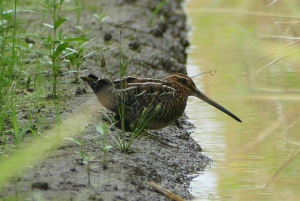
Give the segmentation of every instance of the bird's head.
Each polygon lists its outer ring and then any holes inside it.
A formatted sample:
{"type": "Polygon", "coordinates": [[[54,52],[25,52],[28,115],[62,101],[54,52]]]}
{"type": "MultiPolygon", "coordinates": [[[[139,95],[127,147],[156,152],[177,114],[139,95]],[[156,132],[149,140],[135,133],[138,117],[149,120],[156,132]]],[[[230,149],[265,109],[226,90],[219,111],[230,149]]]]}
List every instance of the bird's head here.
{"type": "Polygon", "coordinates": [[[110,81],[106,79],[100,79],[94,75],[91,74],[86,77],[81,77],[82,80],[88,83],[91,88],[93,89],[94,93],[98,93],[101,89],[104,86],[110,83],[110,81]]]}
{"type": "Polygon", "coordinates": [[[240,122],[242,122],[241,120],[229,111],[214,101],[212,100],[200,91],[196,86],[192,79],[186,75],[180,73],[176,73],[176,74],[171,75],[166,78],[176,89],[177,90],[181,90],[187,96],[194,96],[204,101],[220,110],[230,116],[236,120],[240,122]]]}
{"type": "Polygon", "coordinates": [[[166,80],[167,80],[173,85],[176,90],[180,90],[181,91],[187,96],[192,96],[194,95],[196,90],[198,90],[195,84],[191,78],[186,75],[185,75],[181,73],[175,73],[177,74],[173,74],[167,77],[166,80]]]}

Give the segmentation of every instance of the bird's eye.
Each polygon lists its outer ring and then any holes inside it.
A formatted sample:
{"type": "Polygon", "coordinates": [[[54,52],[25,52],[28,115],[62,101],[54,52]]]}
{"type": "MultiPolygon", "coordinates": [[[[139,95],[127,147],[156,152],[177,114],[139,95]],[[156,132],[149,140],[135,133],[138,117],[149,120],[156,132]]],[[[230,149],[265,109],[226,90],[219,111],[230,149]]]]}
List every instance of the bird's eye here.
{"type": "Polygon", "coordinates": [[[187,83],[186,79],[182,78],[180,80],[181,83],[186,84],[187,83]]]}

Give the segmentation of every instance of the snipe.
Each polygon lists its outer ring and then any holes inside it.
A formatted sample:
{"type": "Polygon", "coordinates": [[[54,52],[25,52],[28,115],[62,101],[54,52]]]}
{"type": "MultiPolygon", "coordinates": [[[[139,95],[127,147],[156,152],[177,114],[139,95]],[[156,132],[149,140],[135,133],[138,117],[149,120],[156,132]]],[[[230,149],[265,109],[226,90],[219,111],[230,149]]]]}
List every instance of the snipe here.
{"type": "Polygon", "coordinates": [[[143,117],[144,120],[149,120],[144,128],[153,129],[159,129],[168,126],[178,119],[183,113],[186,107],[188,97],[193,96],[197,97],[227,114],[236,120],[242,122],[240,119],[223,107],[209,98],[200,91],[197,88],[191,78],[183,74],[177,73],[162,79],[143,78],[133,77],[126,77],[112,81],[107,79],[98,79],[95,75],[90,75],[87,77],[80,77],[88,83],[93,90],[101,104],[109,110],[114,112],[118,115],[122,102],[125,107],[125,121],[127,125],[136,125],[143,117]],[[147,114],[142,115],[144,108],[147,108],[147,114]]]}

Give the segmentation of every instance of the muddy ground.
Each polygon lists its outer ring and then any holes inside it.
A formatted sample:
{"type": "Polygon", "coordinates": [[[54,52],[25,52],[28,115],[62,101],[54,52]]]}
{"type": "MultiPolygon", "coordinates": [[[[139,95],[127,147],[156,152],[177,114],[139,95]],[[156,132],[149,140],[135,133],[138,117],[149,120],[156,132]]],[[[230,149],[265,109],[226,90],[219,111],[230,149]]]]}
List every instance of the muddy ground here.
{"type": "MultiPolygon", "coordinates": [[[[0,192],[0,198],[4,199],[17,193],[20,199],[26,198],[33,200],[169,200],[153,189],[148,182],[152,181],[186,199],[192,199],[191,193],[187,190],[192,178],[191,174],[201,170],[210,163],[210,159],[202,155],[200,146],[189,136],[193,127],[185,116],[180,119],[179,124],[170,126],[164,129],[156,131],[150,131],[149,134],[157,137],[166,143],[144,137],[134,141],[133,148],[138,152],[130,154],[121,153],[115,148],[111,149],[108,155],[108,165],[103,167],[102,159],[103,155],[101,142],[96,130],[97,123],[88,125],[82,135],[76,138],[85,142],[84,151],[94,158],[88,175],[87,165],[80,162],[80,156],[74,152],[79,151],[79,147],[74,143],[65,144],[55,151],[39,165],[29,169],[27,173],[18,179],[16,184],[8,184],[4,191],[0,192]]],[[[186,18],[182,8],[182,1],[178,0],[170,1],[159,11],[153,22],[153,27],[148,27],[154,10],[161,0],[104,0],[100,1],[87,1],[81,15],[82,30],[87,30],[88,38],[96,38],[87,46],[91,51],[95,51],[94,55],[86,59],[83,64],[84,75],[92,73],[102,78],[116,78],[119,74],[119,28],[121,22],[122,32],[122,45],[128,64],[127,75],[161,78],[175,72],[186,73],[186,48],[188,47],[186,18]],[[104,10],[109,18],[100,25],[91,14],[103,12],[104,10]]],[[[62,99],[62,117],[67,118],[70,113],[74,113],[84,102],[94,96],[87,84],[83,83],[66,85],[61,88],[69,88],[71,95],[62,99]]],[[[76,15],[71,15],[67,29],[69,33],[76,35],[79,31],[75,27],[76,15]]],[[[54,110],[47,110],[47,120],[54,122],[54,110]]],[[[96,117],[98,122],[103,121],[103,117],[100,115],[96,117]]],[[[120,130],[112,130],[110,134],[115,135],[120,130]]]]}

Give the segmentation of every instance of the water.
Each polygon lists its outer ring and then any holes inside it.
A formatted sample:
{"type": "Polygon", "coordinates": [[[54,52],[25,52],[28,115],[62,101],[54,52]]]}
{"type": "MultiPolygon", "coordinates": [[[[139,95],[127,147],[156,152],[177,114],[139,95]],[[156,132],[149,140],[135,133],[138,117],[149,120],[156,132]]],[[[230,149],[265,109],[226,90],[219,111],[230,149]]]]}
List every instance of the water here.
{"type": "Polygon", "coordinates": [[[228,1],[190,0],[186,6],[192,28],[192,33],[190,37],[192,46],[189,51],[188,72],[190,76],[213,69],[218,71],[212,76],[208,74],[195,77],[194,81],[201,91],[242,119],[243,123],[237,122],[227,115],[207,104],[195,98],[190,98],[187,110],[190,119],[197,127],[193,137],[202,146],[204,154],[213,159],[214,163],[197,177],[192,183],[190,190],[197,200],[300,200],[300,189],[299,185],[300,177],[300,154],[285,167],[279,173],[270,183],[267,189],[264,189],[273,176],[287,160],[294,156],[300,149],[300,88],[299,47],[296,45],[286,46],[296,41],[291,38],[300,36],[299,26],[287,24],[287,22],[299,20],[287,17],[292,16],[297,17],[300,6],[297,1],[282,1],[269,6],[267,1],[244,1],[232,0],[228,1]],[[276,38],[271,36],[281,36],[290,37],[289,40],[276,38]]]}

